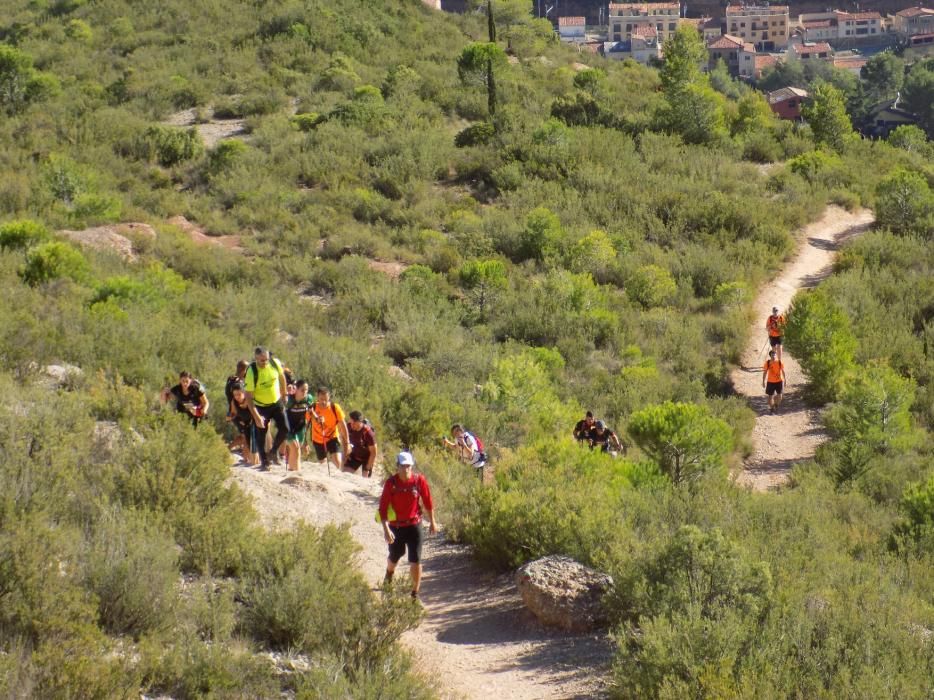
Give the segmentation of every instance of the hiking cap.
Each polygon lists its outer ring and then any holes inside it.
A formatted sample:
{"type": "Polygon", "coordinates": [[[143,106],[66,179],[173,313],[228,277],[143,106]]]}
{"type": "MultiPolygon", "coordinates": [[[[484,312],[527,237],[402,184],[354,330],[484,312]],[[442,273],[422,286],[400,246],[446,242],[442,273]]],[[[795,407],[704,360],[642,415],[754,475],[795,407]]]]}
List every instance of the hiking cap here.
{"type": "Polygon", "coordinates": [[[605,423],[601,420],[600,420],[596,422],[595,427],[598,429],[603,429],[606,427],[605,423]]]}
{"type": "Polygon", "coordinates": [[[398,454],[396,461],[397,466],[415,466],[415,461],[413,456],[410,452],[404,451],[398,454]]]}

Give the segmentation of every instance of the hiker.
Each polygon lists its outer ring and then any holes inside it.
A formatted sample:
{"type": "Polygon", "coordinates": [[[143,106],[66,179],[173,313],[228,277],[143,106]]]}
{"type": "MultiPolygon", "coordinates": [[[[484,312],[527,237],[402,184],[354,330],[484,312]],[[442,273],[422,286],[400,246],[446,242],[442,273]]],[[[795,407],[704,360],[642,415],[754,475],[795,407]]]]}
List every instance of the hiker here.
{"type": "Polygon", "coordinates": [[[594,428],[595,421],[593,412],[588,410],[586,413],[585,418],[577,422],[573,430],[572,435],[577,442],[582,445],[589,442],[589,432],[594,428]]]}
{"type": "Polygon", "coordinates": [[[451,429],[453,441],[443,438],[443,443],[447,448],[456,452],[462,461],[481,471],[488,461],[482,442],[474,435],[468,431],[460,424],[454,424],[451,429]]]}
{"type": "Polygon", "coordinates": [[[298,471],[302,447],[306,440],[306,432],[313,401],[308,395],[308,383],[301,379],[294,382],[294,392],[289,396],[287,404],[287,412],[289,427],[289,432],[286,443],[287,449],[287,471],[298,471]]]}
{"type": "Polygon", "coordinates": [[[176,408],[177,412],[189,415],[193,426],[196,427],[205,416],[209,408],[209,402],[203,385],[187,371],[182,371],[179,375],[179,383],[172,387],[163,389],[160,395],[160,400],[164,404],[174,397],[176,401],[176,408]]]}
{"type": "Polygon", "coordinates": [[[396,565],[407,548],[412,586],[411,598],[418,600],[422,570],[421,563],[422,538],[421,521],[423,505],[429,519],[429,532],[434,535],[439,530],[434,515],[434,506],[427,481],[423,475],[414,473],[414,456],[408,452],[399,452],[396,461],[396,473],[385,482],[379,504],[379,516],[389,550],[384,584],[391,584],[396,565]]]}
{"type": "Polygon", "coordinates": [[[771,413],[776,414],[782,401],[784,384],[787,380],[783,363],[780,359],[776,359],[776,351],[772,349],[769,353],[769,358],[763,366],[762,385],[765,390],[768,397],[768,405],[771,413]]]}
{"type": "Polygon", "coordinates": [[[241,452],[242,457],[245,463],[252,466],[258,462],[258,451],[255,424],[243,383],[236,383],[230,387],[231,398],[228,408],[227,420],[233,424],[238,430],[238,437],[242,439],[243,446],[241,452]]]}
{"type": "Polygon", "coordinates": [[[343,472],[355,473],[358,468],[362,467],[362,476],[367,478],[371,477],[377,454],[377,445],[374,432],[368,421],[364,419],[360,411],[354,410],[349,413],[348,434],[350,445],[350,450],[344,463],[343,472]]]}
{"type": "Polygon", "coordinates": [[[344,413],[339,405],[331,401],[330,390],[325,387],[318,387],[316,394],[317,399],[312,408],[312,442],[318,462],[323,461],[333,462],[338,470],[342,468],[342,456],[349,454],[349,441],[344,413]]]}
{"type": "Polygon", "coordinates": [[[256,347],[254,353],[254,360],[246,371],[245,388],[256,428],[256,436],[260,460],[260,471],[269,471],[270,456],[275,456],[289,433],[287,416],[284,401],[286,394],[286,381],[281,362],[272,356],[268,350],[262,347],[256,347]],[[271,447],[267,450],[266,439],[270,421],[276,423],[276,435],[271,447]]]}
{"type": "MultiPolygon", "coordinates": [[[[233,400],[233,393],[234,389],[238,384],[242,387],[245,377],[245,373],[250,364],[244,359],[237,361],[236,373],[228,377],[225,384],[225,396],[228,409],[227,421],[236,424],[234,418],[234,414],[231,410],[231,403],[233,400]]],[[[248,441],[243,432],[238,430],[228,448],[234,451],[239,450],[245,457],[245,452],[248,448],[248,441]]]]}
{"type": "Polygon", "coordinates": [[[782,351],[783,333],[786,322],[784,316],[779,313],[779,309],[777,306],[772,308],[772,314],[767,318],[766,325],[770,347],[774,350],[777,346],[778,360],[782,361],[782,351]]]}
{"type": "Polygon", "coordinates": [[[598,446],[603,453],[626,453],[626,448],[620,440],[617,434],[612,430],[607,427],[604,421],[600,420],[595,423],[594,427],[589,434],[589,439],[591,450],[598,446]]]}

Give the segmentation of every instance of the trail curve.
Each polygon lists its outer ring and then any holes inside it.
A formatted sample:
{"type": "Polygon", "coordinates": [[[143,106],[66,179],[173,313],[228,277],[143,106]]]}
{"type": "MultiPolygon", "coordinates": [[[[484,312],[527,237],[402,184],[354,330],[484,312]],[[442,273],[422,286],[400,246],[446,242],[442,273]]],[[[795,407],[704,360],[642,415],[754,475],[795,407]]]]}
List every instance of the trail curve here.
{"type": "Polygon", "coordinates": [[[736,478],[738,484],[761,492],[785,483],[793,466],[814,456],[816,449],[827,437],[820,419],[820,409],[807,406],[802,399],[801,391],[806,380],[797,361],[785,349],[783,360],[788,381],[780,412],[774,416],[769,413],[761,383],[762,367],[767,355],[767,342],[764,323],[773,306],[778,306],[784,314],[798,290],[816,286],[831,273],[835,253],[843,243],[867,230],[873,221],[872,211],[861,209],[851,212],[836,206],[828,206],[818,220],[801,229],[797,234],[798,246],[795,256],[770,283],[761,289],[754,303],[756,318],[749,330],[748,341],[739,366],[730,374],[735,391],[747,398],[756,415],[755,427],[752,435],[753,451],[736,478]]]}

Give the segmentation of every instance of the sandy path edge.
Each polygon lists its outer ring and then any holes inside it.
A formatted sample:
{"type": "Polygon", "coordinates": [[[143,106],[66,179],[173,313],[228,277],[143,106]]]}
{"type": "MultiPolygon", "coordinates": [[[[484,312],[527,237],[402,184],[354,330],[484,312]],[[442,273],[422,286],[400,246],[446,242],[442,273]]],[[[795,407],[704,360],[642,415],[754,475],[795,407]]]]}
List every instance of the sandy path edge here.
{"type": "Polygon", "coordinates": [[[817,446],[827,438],[820,419],[820,410],[806,406],[801,398],[801,389],[806,380],[796,360],[786,350],[783,360],[788,381],[781,410],[777,415],[769,414],[761,380],[762,367],[767,354],[765,320],[773,306],[778,306],[784,314],[798,290],[815,286],[830,274],[836,252],[845,241],[866,231],[873,221],[872,211],[861,209],[850,212],[837,206],[828,206],[818,220],[806,226],[797,233],[798,247],[795,255],[775,278],[759,291],[753,307],[757,315],[749,330],[749,337],[740,365],[731,372],[731,380],[736,391],[747,398],[757,416],[752,436],[753,451],[736,477],[737,484],[761,491],[777,487],[786,481],[793,465],[813,457],[817,446]]]}

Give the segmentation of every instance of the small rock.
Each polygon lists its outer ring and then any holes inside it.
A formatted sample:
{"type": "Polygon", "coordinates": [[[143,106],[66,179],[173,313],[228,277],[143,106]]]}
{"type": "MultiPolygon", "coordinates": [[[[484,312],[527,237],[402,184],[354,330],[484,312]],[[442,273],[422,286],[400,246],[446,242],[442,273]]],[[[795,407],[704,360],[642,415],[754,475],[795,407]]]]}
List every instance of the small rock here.
{"type": "Polygon", "coordinates": [[[391,365],[387,370],[387,373],[392,377],[408,383],[412,383],[416,380],[403,369],[395,365],[391,365]]]}
{"type": "Polygon", "coordinates": [[[48,365],[37,368],[40,375],[39,382],[50,389],[66,388],[71,382],[83,375],[83,370],[79,367],[65,363],[60,364],[48,365]]]}
{"type": "Polygon", "coordinates": [[[606,617],[602,602],[603,597],[613,586],[612,577],[589,568],[566,556],[547,556],[531,562],[520,568],[516,575],[516,582],[525,605],[543,624],[574,632],[590,631],[606,623],[606,617]]]}

